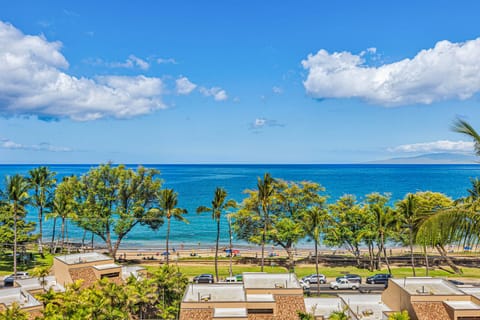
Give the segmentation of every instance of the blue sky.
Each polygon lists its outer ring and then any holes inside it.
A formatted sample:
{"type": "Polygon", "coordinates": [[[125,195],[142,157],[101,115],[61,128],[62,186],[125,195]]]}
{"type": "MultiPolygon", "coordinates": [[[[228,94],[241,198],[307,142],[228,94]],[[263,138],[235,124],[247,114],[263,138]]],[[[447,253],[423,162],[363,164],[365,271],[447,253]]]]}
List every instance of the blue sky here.
{"type": "Polygon", "coordinates": [[[101,163],[109,161],[120,163],[350,163],[435,152],[470,152],[473,146],[468,139],[449,130],[453,121],[458,116],[479,128],[480,52],[479,1],[404,1],[395,3],[384,1],[115,1],[19,1],[3,2],[0,17],[0,163],[101,163]]]}

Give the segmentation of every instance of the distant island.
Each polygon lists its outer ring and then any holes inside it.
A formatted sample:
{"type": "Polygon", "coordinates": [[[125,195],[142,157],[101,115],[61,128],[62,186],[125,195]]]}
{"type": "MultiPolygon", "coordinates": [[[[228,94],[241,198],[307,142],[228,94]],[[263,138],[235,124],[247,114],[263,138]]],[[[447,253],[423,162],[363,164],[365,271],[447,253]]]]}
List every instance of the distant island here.
{"type": "Polygon", "coordinates": [[[473,154],[453,153],[432,153],[428,154],[424,154],[410,157],[401,157],[393,158],[382,160],[378,160],[366,162],[368,164],[475,164],[479,163],[480,159],[473,154]]]}

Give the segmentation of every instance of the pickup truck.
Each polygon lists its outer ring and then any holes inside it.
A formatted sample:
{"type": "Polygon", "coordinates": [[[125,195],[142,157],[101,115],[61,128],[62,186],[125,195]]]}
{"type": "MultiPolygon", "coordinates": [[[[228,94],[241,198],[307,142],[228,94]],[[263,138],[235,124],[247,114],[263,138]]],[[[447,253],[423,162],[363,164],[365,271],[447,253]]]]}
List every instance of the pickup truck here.
{"type": "Polygon", "coordinates": [[[348,289],[357,290],[359,287],[359,283],[357,282],[350,282],[348,279],[344,278],[338,278],[337,280],[330,283],[330,288],[335,290],[342,289],[348,289]]]}

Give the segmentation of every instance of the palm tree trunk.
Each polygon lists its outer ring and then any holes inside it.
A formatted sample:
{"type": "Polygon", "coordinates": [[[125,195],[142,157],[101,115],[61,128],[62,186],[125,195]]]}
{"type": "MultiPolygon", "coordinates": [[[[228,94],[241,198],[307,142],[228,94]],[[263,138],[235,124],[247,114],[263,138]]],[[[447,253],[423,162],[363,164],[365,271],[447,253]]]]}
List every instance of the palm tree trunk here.
{"type": "Polygon", "coordinates": [[[264,229],[262,235],[262,240],[261,247],[262,245],[261,254],[261,272],[265,271],[264,270],[264,255],[265,247],[266,229],[266,225],[265,223],[264,229]]]}
{"type": "Polygon", "coordinates": [[[368,244],[369,256],[369,271],[373,272],[374,270],[374,251],[373,244],[371,243],[368,244]]]}
{"type": "Polygon", "coordinates": [[[386,266],[387,264],[387,267],[389,274],[392,274],[389,262],[386,251],[386,247],[384,245],[383,250],[384,255],[386,266]]]}
{"type": "Polygon", "coordinates": [[[437,250],[450,268],[457,274],[463,274],[463,271],[457,266],[456,265],[450,257],[448,257],[447,253],[443,246],[439,244],[435,245],[435,246],[437,250]]]}
{"type": "Polygon", "coordinates": [[[429,262],[427,248],[425,244],[424,246],[425,262],[426,272],[426,276],[429,276],[429,262]]]}
{"type": "MultiPolygon", "coordinates": [[[[318,279],[319,270],[319,266],[318,249],[318,242],[315,238],[315,264],[317,279],[318,279]]],[[[320,283],[317,283],[317,294],[319,297],[320,293],[320,283]]]]}
{"type": "Polygon", "coordinates": [[[233,275],[232,264],[233,254],[232,239],[232,235],[231,222],[230,217],[228,214],[229,230],[229,241],[230,257],[229,274],[230,277],[234,276],[233,275]]]}
{"type": "Polygon", "coordinates": [[[13,259],[14,279],[16,279],[17,271],[17,214],[16,205],[15,202],[13,207],[14,223],[14,240],[13,255],[13,259]]]}
{"type": "Polygon", "coordinates": [[[82,239],[82,247],[84,248],[85,241],[86,237],[87,230],[85,228],[84,231],[82,239]]]}
{"type": "Polygon", "coordinates": [[[416,276],[415,265],[414,255],[413,248],[413,231],[411,227],[409,229],[409,241],[411,256],[411,262],[413,275],[414,277],[416,276]]]}
{"type": "Polygon", "coordinates": [[[169,265],[169,242],[170,226],[170,218],[168,218],[168,222],[166,238],[166,264],[169,265]]]}
{"type": "Polygon", "coordinates": [[[64,250],[65,234],[65,218],[62,217],[61,232],[62,238],[62,242],[61,247],[62,253],[64,250]]]}
{"type": "Polygon", "coordinates": [[[38,250],[42,258],[44,258],[43,249],[43,207],[40,206],[39,211],[38,217],[39,219],[39,246],[38,250]]]}
{"type": "Polygon", "coordinates": [[[52,233],[51,244],[51,253],[55,253],[56,246],[54,245],[55,237],[56,225],[57,217],[54,217],[52,233]]]}
{"type": "Polygon", "coordinates": [[[70,247],[68,235],[68,219],[66,219],[65,224],[65,232],[66,236],[67,250],[69,254],[70,252],[70,247]]]}
{"type": "Polygon", "coordinates": [[[392,274],[390,266],[387,255],[386,250],[384,236],[383,232],[381,235],[381,240],[383,252],[385,260],[389,274],[392,274]]]}
{"type": "MultiPolygon", "coordinates": [[[[220,217],[218,217],[217,222],[217,233],[216,240],[215,259],[215,269],[216,279],[217,283],[219,281],[218,270],[218,249],[219,245],[220,229],[220,217]]],[[[230,251],[230,256],[232,256],[233,252],[230,251]]]]}

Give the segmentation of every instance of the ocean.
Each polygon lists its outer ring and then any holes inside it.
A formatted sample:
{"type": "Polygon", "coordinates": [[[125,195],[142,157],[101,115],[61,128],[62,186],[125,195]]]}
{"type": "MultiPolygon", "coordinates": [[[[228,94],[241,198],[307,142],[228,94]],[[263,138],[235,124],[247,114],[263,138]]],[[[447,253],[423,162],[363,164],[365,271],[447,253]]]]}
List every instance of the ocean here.
{"type": "MultiPolygon", "coordinates": [[[[480,166],[475,164],[463,165],[341,165],[320,165],[145,165],[145,167],[160,169],[164,187],[173,188],[179,195],[179,206],[188,210],[187,217],[189,224],[172,221],[170,239],[174,246],[186,245],[185,247],[199,246],[206,247],[211,246],[215,243],[216,228],[210,214],[196,214],[196,208],[201,205],[210,206],[216,186],[226,188],[229,197],[239,202],[245,197],[244,190],[256,188],[257,178],[268,172],[274,177],[290,181],[313,181],[322,185],[330,203],[335,201],[344,194],[354,194],[360,201],[366,194],[374,192],[390,193],[393,201],[403,198],[408,192],[427,191],[441,192],[455,199],[466,195],[470,184],[470,179],[480,176],[480,166]]],[[[123,241],[122,248],[164,248],[166,225],[155,232],[139,225],[133,229],[123,241]]],[[[97,165],[84,164],[86,165],[49,165],[50,169],[57,173],[57,180],[66,175],[81,175],[97,165]]],[[[4,187],[5,176],[18,174],[27,175],[29,170],[39,165],[0,165],[0,188],[4,187]]],[[[83,237],[83,231],[71,222],[68,227],[69,238],[78,241],[83,237]]],[[[228,227],[226,217],[221,220],[221,244],[228,244],[228,227]]],[[[50,219],[44,223],[44,241],[48,241],[51,236],[53,223],[50,219]]],[[[27,216],[27,220],[36,221],[36,211],[30,208],[27,216]]],[[[246,243],[234,240],[235,245],[246,245],[246,243]]],[[[95,244],[101,245],[101,240],[96,239],[95,244]]],[[[128,166],[136,169],[137,164],[128,166]]]]}

